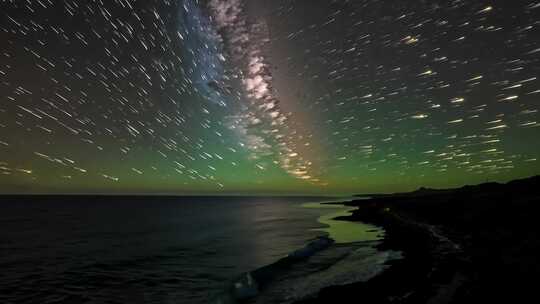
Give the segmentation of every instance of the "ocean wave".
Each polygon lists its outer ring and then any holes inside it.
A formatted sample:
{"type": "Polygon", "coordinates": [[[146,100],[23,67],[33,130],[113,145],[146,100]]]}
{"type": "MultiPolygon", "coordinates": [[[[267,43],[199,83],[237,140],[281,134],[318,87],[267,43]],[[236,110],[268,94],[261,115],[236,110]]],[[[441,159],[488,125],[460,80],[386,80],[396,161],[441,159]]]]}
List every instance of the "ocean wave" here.
{"type": "Polygon", "coordinates": [[[381,241],[369,241],[341,244],[335,244],[333,240],[327,237],[320,237],[310,242],[306,246],[271,264],[243,274],[238,277],[229,284],[227,290],[216,298],[212,303],[234,303],[248,299],[252,299],[253,303],[289,303],[316,295],[322,288],[334,285],[341,285],[368,280],[386,269],[388,261],[401,258],[400,252],[386,251],[380,252],[375,248],[381,241]]]}

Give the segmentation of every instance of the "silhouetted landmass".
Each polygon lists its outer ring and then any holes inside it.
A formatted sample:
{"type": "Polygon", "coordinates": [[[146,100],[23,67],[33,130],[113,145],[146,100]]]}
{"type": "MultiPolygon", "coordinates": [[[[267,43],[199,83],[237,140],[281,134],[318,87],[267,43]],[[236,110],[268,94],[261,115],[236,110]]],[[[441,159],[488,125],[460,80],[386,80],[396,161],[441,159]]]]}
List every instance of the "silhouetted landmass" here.
{"type": "Polygon", "coordinates": [[[329,287],[322,290],[317,298],[303,301],[302,303],[329,303],[348,298],[350,302],[373,303],[499,303],[521,303],[533,301],[538,297],[536,289],[537,281],[540,276],[540,240],[539,236],[540,186],[540,175],[526,179],[516,180],[505,184],[491,183],[446,190],[437,190],[422,188],[414,192],[378,196],[368,200],[353,201],[347,204],[359,207],[347,220],[357,220],[382,226],[386,229],[387,234],[381,249],[403,250],[406,259],[394,262],[387,271],[365,283],[329,287]]]}

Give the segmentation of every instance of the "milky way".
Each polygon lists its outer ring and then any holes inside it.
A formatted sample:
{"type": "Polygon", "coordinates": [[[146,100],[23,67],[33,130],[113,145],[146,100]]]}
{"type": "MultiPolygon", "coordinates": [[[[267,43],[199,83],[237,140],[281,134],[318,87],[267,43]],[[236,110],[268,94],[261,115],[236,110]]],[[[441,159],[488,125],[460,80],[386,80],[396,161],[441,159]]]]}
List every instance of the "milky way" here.
{"type": "Polygon", "coordinates": [[[226,91],[222,89],[225,87],[226,72],[224,67],[226,59],[223,53],[223,47],[219,35],[216,31],[209,17],[204,14],[198,4],[194,1],[190,0],[185,0],[180,10],[179,14],[178,35],[183,42],[181,49],[183,53],[183,58],[190,58],[183,61],[183,68],[189,71],[189,79],[197,93],[205,97],[210,101],[221,105],[226,106],[226,91]]]}
{"type": "Polygon", "coordinates": [[[410,190],[420,186],[447,187],[493,180],[502,181],[540,173],[540,123],[538,109],[540,94],[540,1],[388,1],[374,0],[340,1],[276,0],[82,1],[3,1],[0,25],[0,179],[3,192],[269,193],[330,193],[410,190]]]}
{"type": "Polygon", "coordinates": [[[315,182],[321,181],[310,174],[312,162],[304,158],[296,149],[297,135],[287,122],[291,117],[280,108],[280,101],[273,89],[273,77],[270,65],[264,54],[269,39],[266,28],[267,24],[260,20],[252,24],[248,20],[243,1],[210,0],[209,6],[217,27],[223,34],[222,38],[225,44],[229,46],[229,54],[239,67],[239,76],[249,104],[246,113],[236,116],[231,125],[232,129],[239,130],[250,150],[254,151],[253,158],[258,158],[257,154],[262,153],[266,155],[277,155],[277,163],[287,172],[298,178],[315,182]],[[255,128],[259,132],[249,132],[250,128],[255,128]],[[268,122],[264,128],[260,126],[268,122]],[[265,137],[270,137],[270,142],[265,137]]]}

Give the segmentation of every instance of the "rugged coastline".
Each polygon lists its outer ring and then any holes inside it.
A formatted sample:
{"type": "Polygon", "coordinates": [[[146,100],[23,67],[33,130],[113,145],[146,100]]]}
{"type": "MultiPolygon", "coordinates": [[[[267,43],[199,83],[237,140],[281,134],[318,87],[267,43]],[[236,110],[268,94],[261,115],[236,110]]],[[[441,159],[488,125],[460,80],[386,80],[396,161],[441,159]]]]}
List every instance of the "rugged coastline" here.
{"type": "Polygon", "coordinates": [[[364,303],[465,303],[473,301],[488,302],[499,300],[514,301],[535,297],[533,285],[540,272],[540,263],[536,258],[540,252],[540,241],[536,224],[540,203],[540,177],[536,176],[503,184],[491,183],[446,190],[420,189],[410,193],[377,196],[370,199],[349,202],[345,204],[358,207],[352,215],[340,219],[360,221],[381,226],[386,230],[386,238],[378,247],[382,250],[401,250],[404,254],[404,259],[390,262],[391,267],[371,280],[342,286],[333,286],[322,289],[316,298],[306,299],[297,303],[329,303],[338,299],[360,300],[364,303]]]}

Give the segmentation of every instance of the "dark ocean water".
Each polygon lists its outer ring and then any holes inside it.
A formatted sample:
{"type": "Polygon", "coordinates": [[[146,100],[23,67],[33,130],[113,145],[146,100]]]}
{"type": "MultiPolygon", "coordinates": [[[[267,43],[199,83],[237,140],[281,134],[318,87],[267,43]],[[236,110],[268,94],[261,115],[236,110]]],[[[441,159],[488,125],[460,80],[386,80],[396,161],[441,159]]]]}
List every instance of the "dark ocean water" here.
{"type": "Polygon", "coordinates": [[[271,263],[306,244],[308,240],[327,233],[318,229],[326,227],[316,219],[337,209],[304,207],[305,203],[326,200],[322,198],[281,198],[195,197],[173,198],[147,197],[143,198],[127,197],[51,197],[47,198],[2,198],[0,209],[0,303],[209,303],[236,275],[271,263]]]}

